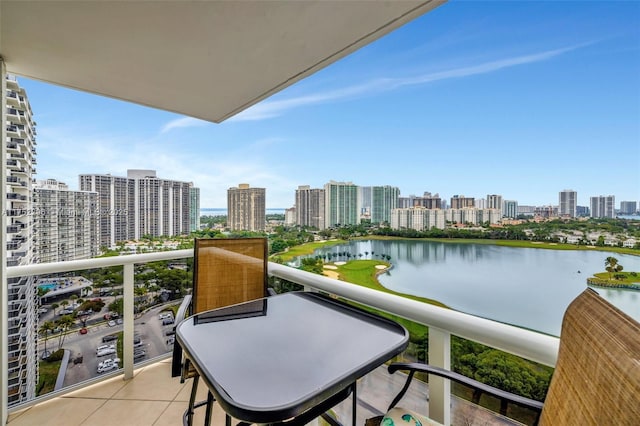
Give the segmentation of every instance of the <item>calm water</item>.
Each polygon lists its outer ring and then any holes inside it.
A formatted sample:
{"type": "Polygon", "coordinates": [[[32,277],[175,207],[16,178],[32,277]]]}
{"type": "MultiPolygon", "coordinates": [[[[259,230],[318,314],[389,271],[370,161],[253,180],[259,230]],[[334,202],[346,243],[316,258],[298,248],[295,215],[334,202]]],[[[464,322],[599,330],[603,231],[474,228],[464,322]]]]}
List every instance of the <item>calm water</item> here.
{"type": "MultiPolygon", "coordinates": [[[[364,258],[371,258],[371,252],[390,255],[393,269],[379,277],[381,284],[395,291],[436,299],[456,310],[552,334],[559,335],[563,313],[570,302],[586,288],[586,279],[595,273],[604,271],[605,257],[612,256],[617,258],[626,271],[640,271],[640,257],[607,252],[591,251],[563,251],[455,243],[446,243],[404,240],[387,241],[372,240],[368,241],[354,241],[347,244],[318,250],[317,254],[329,252],[349,252],[356,255],[362,253],[364,258]]],[[[595,288],[601,295],[640,321],[640,291],[628,290],[612,290],[595,288]]]]}

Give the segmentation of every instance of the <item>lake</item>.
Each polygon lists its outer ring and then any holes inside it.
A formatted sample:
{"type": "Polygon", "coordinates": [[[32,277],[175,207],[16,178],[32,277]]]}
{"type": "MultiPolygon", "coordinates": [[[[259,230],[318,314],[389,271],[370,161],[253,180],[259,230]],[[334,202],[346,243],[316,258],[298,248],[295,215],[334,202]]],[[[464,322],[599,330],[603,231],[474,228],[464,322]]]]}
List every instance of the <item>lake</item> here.
{"type": "MultiPolygon", "coordinates": [[[[362,258],[371,258],[371,252],[390,255],[393,268],[387,273],[379,276],[380,283],[387,288],[398,292],[435,299],[456,310],[554,335],[559,335],[563,313],[571,301],[586,288],[586,279],[595,273],[604,271],[606,257],[614,256],[626,271],[640,271],[640,257],[600,251],[555,250],[526,248],[515,248],[492,245],[408,240],[363,240],[317,250],[315,254],[349,251],[353,255],[363,254],[362,258]]],[[[640,291],[594,288],[605,298],[636,319],[640,321],[640,291]]]]}

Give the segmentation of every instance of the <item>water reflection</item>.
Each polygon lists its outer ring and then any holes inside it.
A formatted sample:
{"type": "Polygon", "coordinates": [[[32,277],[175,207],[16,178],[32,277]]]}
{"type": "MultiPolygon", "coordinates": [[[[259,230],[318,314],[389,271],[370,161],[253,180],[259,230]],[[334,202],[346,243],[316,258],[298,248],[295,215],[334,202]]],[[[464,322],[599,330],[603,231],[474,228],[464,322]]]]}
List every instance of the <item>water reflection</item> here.
{"type": "MultiPolygon", "coordinates": [[[[363,240],[320,249],[314,254],[349,253],[349,257],[336,257],[329,260],[368,259],[380,259],[382,254],[389,256],[394,267],[390,272],[379,277],[381,284],[388,288],[396,291],[435,299],[457,310],[556,335],[560,332],[562,316],[568,305],[586,286],[586,279],[595,273],[604,271],[604,259],[613,253],[594,251],[565,251],[525,248],[516,248],[466,243],[421,241],[415,240],[363,240]]],[[[640,292],[631,290],[598,289],[598,293],[635,318],[640,320],[640,292]]],[[[640,271],[640,256],[613,254],[627,271],[640,271]]]]}

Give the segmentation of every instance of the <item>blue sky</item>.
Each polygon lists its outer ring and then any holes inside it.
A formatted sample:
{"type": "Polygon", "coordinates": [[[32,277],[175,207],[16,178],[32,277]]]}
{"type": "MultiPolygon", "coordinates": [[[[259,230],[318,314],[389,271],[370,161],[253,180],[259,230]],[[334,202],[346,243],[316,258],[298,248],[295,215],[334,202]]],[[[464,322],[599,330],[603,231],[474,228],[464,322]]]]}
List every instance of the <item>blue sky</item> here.
{"type": "Polygon", "coordinates": [[[578,205],[588,205],[590,195],[616,195],[616,201],[640,201],[640,2],[504,2],[475,2],[454,0],[225,122],[216,124],[20,78],[19,82],[27,91],[38,126],[38,179],[55,178],[77,189],[79,173],[106,173],[125,177],[127,168],[156,169],[159,177],[194,182],[201,190],[201,207],[226,207],[226,190],[241,183],[267,188],[267,208],[291,207],[297,185],[322,186],[330,180],[350,181],[358,185],[398,185],[403,196],[430,191],[448,199],[455,194],[479,198],[495,193],[524,205],[558,204],[558,192],[566,188],[578,191],[578,205]]]}

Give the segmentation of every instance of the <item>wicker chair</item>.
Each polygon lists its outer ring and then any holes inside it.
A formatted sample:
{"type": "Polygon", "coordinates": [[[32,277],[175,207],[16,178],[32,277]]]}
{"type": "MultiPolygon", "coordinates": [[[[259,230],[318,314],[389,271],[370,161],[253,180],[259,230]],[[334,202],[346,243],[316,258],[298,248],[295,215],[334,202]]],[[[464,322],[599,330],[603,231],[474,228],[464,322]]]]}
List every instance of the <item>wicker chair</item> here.
{"type": "MultiPolygon", "coordinates": [[[[266,238],[241,238],[237,239],[195,239],[194,252],[193,293],[185,297],[176,316],[176,324],[187,316],[209,310],[232,305],[265,297],[269,295],[267,284],[267,258],[268,254],[266,238]]],[[[185,412],[183,424],[192,425],[193,410],[206,404],[205,424],[210,424],[213,395],[209,392],[207,401],[195,402],[199,376],[188,360],[184,358],[180,346],[175,342],[172,363],[172,377],[180,376],[183,383],[187,378],[193,378],[192,389],[188,408],[185,412]]]]}
{"type": "Polygon", "coordinates": [[[559,352],[556,366],[544,404],[487,386],[461,375],[423,364],[413,363],[397,363],[389,366],[389,372],[402,371],[409,372],[406,384],[392,403],[384,418],[369,419],[368,424],[375,424],[381,421],[386,425],[400,424],[411,425],[412,416],[424,425],[439,424],[416,413],[396,406],[407,390],[415,372],[421,371],[447,378],[519,405],[535,410],[539,413],[537,424],[544,426],[589,425],[640,426],[640,324],[603,299],[593,289],[587,289],[572,302],[565,312],[561,331],[559,352]]]}

